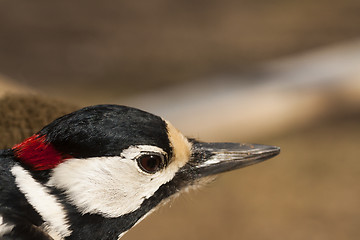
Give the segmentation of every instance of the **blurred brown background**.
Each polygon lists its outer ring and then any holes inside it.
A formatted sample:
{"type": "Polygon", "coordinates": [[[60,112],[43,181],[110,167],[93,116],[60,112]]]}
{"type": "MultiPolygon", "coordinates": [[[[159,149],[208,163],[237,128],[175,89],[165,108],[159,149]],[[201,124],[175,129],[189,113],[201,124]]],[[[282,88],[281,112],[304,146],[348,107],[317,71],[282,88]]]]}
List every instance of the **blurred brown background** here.
{"type": "Polygon", "coordinates": [[[40,0],[35,2],[2,0],[0,11],[0,72],[21,82],[50,94],[80,100],[84,99],[83,92],[88,93],[86,101],[94,98],[107,100],[120,96],[132,94],[186,81],[210,77],[217,74],[234,74],[248,70],[265,61],[327,44],[340,42],[358,37],[360,29],[360,3],[355,0],[333,1],[324,0],[310,1],[243,1],[171,1],[157,0],[145,2],[127,1],[48,1],[40,0]],[[101,93],[102,97],[95,96],[101,93]]]}
{"type": "Polygon", "coordinates": [[[41,128],[47,122],[79,106],[101,103],[126,104],[143,108],[165,117],[187,135],[211,141],[237,141],[279,145],[283,150],[277,158],[261,164],[223,175],[214,183],[196,192],[186,194],[153,214],[125,235],[123,239],[258,239],[358,239],[360,235],[360,187],[360,123],[360,2],[352,0],[336,1],[258,1],[168,1],[158,0],[145,2],[127,1],[18,1],[2,0],[0,4],[0,75],[0,114],[0,135],[2,147],[8,147],[41,128]],[[30,92],[32,96],[23,95],[30,92]]]}

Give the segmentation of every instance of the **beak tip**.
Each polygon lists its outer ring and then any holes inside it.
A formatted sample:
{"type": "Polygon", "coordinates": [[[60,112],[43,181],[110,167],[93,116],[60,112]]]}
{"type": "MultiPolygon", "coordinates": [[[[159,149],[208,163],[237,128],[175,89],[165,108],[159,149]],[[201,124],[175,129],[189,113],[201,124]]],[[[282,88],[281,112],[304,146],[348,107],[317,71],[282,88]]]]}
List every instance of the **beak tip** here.
{"type": "Polygon", "coordinates": [[[271,146],[271,150],[270,150],[274,155],[275,156],[279,154],[280,154],[281,148],[276,146],[271,146]]]}
{"type": "Polygon", "coordinates": [[[281,148],[276,146],[262,145],[254,145],[254,149],[256,149],[257,153],[257,154],[262,156],[263,160],[267,160],[268,159],[276,156],[280,154],[281,148]]]}

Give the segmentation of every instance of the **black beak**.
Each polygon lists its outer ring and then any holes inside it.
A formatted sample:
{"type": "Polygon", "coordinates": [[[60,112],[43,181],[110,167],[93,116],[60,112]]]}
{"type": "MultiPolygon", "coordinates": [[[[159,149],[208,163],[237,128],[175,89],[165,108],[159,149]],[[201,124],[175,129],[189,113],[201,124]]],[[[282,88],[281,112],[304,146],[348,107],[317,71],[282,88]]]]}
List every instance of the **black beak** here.
{"type": "Polygon", "coordinates": [[[191,159],[188,163],[188,168],[192,173],[193,177],[198,178],[209,176],[224,172],[233,170],[255,164],[264,161],[277,155],[281,152],[279,147],[255,144],[224,143],[206,143],[193,141],[192,154],[191,159]]]}

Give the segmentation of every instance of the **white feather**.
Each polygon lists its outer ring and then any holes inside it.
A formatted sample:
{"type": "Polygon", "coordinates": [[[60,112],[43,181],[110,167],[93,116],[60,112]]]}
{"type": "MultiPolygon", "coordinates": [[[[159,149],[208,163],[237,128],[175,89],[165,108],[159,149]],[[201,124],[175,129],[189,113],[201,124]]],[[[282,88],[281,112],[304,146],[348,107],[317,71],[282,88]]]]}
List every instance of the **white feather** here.
{"type": "Polygon", "coordinates": [[[163,154],[167,154],[160,148],[155,146],[147,145],[139,145],[135,146],[131,146],[127,149],[123,150],[122,154],[121,152],[121,157],[127,159],[135,159],[143,152],[155,152],[163,154]]]}
{"type": "Polygon", "coordinates": [[[155,146],[142,145],[142,146],[131,147],[123,151],[122,156],[108,157],[96,157],[85,159],[69,159],[65,162],[60,164],[54,169],[47,185],[56,187],[65,191],[69,199],[78,209],[83,214],[100,214],[106,217],[117,217],[129,213],[138,209],[144,200],[152,196],[159,187],[172,179],[180,166],[176,161],[171,163],[164,169],[159,171],[154,174],[145,173],[139,168],[135,158],[143,152],[150,152],[165,153],[161,149],[155,146]]]}
{"type": "Polygon", "coordinates": [[[20,190],[25,196],[28,201],[41,216],[48,225],[51,232],[56,232],[59,236],[64,237],[71,235],[71,231],[66,219],[67,219],[65,212],[63,208],[54,196],[50,194],[47,188],[43,186],[34,179],[32,177],[29,172],[20,166],[16,165],[10,170],[15,178],[15,182],[20,190]]]}

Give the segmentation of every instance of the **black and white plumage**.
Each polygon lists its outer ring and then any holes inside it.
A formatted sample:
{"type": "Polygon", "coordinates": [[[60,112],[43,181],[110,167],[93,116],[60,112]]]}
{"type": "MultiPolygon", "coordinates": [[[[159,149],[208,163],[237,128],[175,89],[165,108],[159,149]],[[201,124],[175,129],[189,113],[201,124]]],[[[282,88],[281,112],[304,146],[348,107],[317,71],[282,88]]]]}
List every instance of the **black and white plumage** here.
{"type": "Polygon", "coordinates": [[[85,108],[59,118],[28,139],[10,149],[0,151],[0,239],[55,239],[95,239],[114,240],[119,238],[160,204],[167,201],[170,197],[209,178],[218,173],[250,165],[272,157],[279,153],[279,148],[270,146],[230,143],[203,143],[185,137],[168,122],[159,117],[137,109],[115,105],[100,105],[85,108]]]}

